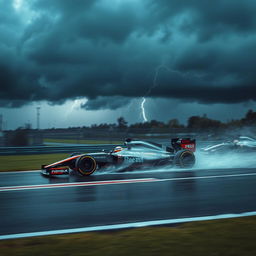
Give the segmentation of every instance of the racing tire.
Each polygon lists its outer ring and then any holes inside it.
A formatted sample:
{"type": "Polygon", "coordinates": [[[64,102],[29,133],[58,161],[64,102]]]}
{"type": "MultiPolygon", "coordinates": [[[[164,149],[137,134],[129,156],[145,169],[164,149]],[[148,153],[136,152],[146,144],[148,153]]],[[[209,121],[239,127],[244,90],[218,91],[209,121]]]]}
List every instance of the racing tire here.
{"type": "Polygon", "coordinates": [[[174,157],[174,164],[176,167],[183,168],[192,168],[194,166],[195,162],[195,156],[193,152],[188,150],[181,150],[177,152],[174,157]]]}
{"type": "Polygon", "coordinates": [[[75,166],[77,171],[83,176],[88,176],[92,174],[97,168],[97,164],[96,160],[92,157],[88,155],[83,155],[76,159],[76,161],[75,166]]]}

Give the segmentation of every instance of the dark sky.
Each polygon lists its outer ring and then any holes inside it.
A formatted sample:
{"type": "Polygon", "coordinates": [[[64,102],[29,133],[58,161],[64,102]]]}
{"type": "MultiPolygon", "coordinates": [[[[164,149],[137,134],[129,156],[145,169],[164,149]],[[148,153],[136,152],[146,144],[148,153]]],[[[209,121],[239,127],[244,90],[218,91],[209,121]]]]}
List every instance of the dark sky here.
{"type": "MultiPolygon", "coordinates": [[[[0,0],[0,109],[7,119],[16,112],[11,112],[10,108],[16,111],[48,102],[52,107],[52,115],[54,116],[54,106],[61,105],[65,109],[71,107],[66,103],[73,101],[75,105],[79,104],[85,113],[97,113],[99,120],[94,122],[102,122],[102,114],[109,110],[110,116],[126,115],[131,122],[140,121],[140,103],[143,96],[147,97],[147,112],[148,118],[167,120],[182,115],[188,116],[206,111],[212,112],[214,117],[218,119],[237,117],[244,114],[246,108],[255,107],[256,91],[256,77],[255,73],[256,59],[256,2],[252,0],[217,0],[213,1],[197,0],[49,0],[0,0]],[[136,102],[138,111],[133,110],[136,102]],[[172,110],[176,107],[177,111],[172,110]]],[[[106,122],[113,120],[106,116],[106,122]]]]}

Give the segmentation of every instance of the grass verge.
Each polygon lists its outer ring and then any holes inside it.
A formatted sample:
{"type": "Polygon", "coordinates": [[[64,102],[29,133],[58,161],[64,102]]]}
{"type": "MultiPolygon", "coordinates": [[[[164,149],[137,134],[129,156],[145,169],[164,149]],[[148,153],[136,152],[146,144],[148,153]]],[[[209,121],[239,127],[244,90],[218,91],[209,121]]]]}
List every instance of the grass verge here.
{"type": "Polygon", "coordinates": [[[123,144],[123,141],[113,140],[91,140],[69,139],[46,139],[48,138],[44,139],[44,143],[50,142],[51,143],[59,143],[76,144],[123,144]]]}
{"type": "Polygon", "coordinates": [[[3,171],[12,171],[31,170],[36,170],[40,169],[42,164],[49,164],[56,161],[63,159],[69,156],[70,155],[65,153],[61,153],[59,154],[45,154],[25,155],[16,155],[4,156],[0,156],[0,172],[3,171]]]}
{"type": "Polygon", "coordinates": [[[93,233],[86,233],[67,235],[61,235],[21,239],[0,241],[1,255],[27,255],[33,255],[42,256],[49,255],[53,256],[86,255],[98,256],[128,255],[126,256],[134,255],[138,256],[163,255],[182,256],[186,255],[195,256],[204,255],[202,256],[211,255],[240,256],[244,255],[249,256],[256,256],[256,217],[247,217],[241,218],[221,220],[183,224],[176,227],[154,227],[142,228],[111,232],[93,233]]]}

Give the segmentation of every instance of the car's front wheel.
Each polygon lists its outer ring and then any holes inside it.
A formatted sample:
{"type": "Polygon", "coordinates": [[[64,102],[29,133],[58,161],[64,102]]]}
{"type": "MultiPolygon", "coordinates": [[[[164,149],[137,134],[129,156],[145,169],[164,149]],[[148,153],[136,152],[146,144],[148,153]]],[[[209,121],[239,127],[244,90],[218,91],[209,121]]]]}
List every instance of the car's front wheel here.
{"type": "Polygon", "coordinates": [[[91,175],[97,168],[97,163],[95,159],[91,156],[87,155],[83,155],[76,159],[76,161],[75,165],[76,169],[81,175],[86,176],[91,175]]]}

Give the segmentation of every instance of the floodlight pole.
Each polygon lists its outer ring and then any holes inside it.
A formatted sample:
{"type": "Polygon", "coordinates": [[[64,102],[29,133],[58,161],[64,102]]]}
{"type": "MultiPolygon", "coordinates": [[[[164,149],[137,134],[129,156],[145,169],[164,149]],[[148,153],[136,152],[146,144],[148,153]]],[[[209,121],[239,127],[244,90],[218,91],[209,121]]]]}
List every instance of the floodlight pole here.
{"type": "Polygon", "coordinates": [[[37,109],[37,128],[39,131],[40,127],[40,107],[35,108],[37,109]]]}

